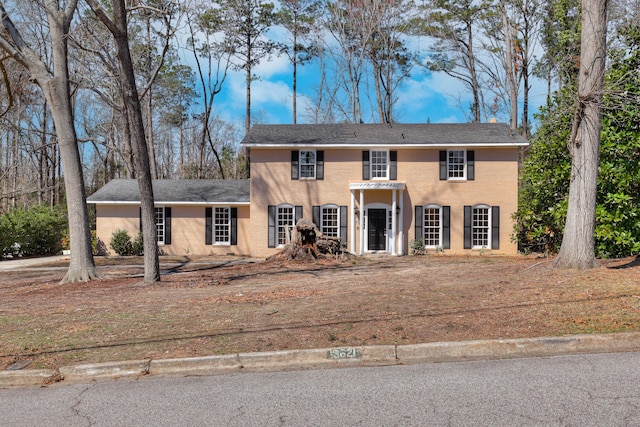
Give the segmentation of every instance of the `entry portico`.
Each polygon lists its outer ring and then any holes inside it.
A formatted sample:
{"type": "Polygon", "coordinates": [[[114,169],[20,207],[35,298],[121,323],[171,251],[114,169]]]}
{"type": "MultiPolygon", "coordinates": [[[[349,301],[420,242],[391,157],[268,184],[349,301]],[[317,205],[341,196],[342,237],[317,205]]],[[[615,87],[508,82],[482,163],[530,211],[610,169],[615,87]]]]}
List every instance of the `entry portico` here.
{"type": "Polygon", "coordinates": [[[404,191],[407,185],[403,182],[371,181],[350,183],[349,188],[351,196],[350,223],[351,234],[350,239],[350,253],[362,255],[366,252],[389,252],[393,255],[404,255],[404,239],[404,191]],[[380,197],[366,197],[367,195],[380,197]],[[356,242],[360,243],[356,249],[356,242]],[[358,223],[356,228],[356,218],[358,223]]]}

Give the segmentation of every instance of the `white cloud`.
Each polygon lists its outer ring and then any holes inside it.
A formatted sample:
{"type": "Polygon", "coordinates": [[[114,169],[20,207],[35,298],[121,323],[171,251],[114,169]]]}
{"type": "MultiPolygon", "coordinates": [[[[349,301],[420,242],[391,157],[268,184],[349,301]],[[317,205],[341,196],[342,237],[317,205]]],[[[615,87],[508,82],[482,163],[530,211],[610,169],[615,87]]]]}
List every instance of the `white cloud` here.
{"type": "Polygon", "coordinates": [[[277,57],[275,56],[269,59],[263,59],[259,65],[254,69],[255,74],[259,77],[264,79],[268,79],[276,75],[290,73],[291,67],[290,61],[286,55],[282,55],[277,57]]]}

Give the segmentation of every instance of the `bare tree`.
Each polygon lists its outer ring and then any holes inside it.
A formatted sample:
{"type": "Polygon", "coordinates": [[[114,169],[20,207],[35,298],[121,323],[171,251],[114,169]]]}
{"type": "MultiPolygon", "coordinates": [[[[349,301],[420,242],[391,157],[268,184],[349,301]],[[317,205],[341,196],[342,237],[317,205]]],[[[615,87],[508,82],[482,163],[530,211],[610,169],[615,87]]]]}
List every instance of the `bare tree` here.
{"type": "Polygon", "coordinates": [[[608,0],[582,0],[582,12],[581,51],[577,99],[569,145],[569,149],[572,159],[572,172],[569,190],[568,210],[562,244],[558,255],[554,263],[555,267],[588,269],[597,266],[594,248],[594,239],[596,196],[600,146],[600,133],[602,125],[602,111],[603,85],[606,59],[607,13],[608,0]]]}
{"type": "MultiPolygon", "coordinates": [[[[347,101],[338,100],[337,95],[332,101],[333,106],[340,110],[345,119],[354,123],[363,123],[363,110],[361,97],[366,76],[368,63],[366,55],[367,47],[377,26],[376,16],[371,13],[371,3],[378,3],[378,0],[367,1],[351,0],[338,0],[334,2],[328,2],[326,16],[323,24],[337,43],[339,48],[333,57],[336,68],[335,73],[337,84],[342,88],[341,92],[347,97],[347,101]]],[[[329,45],[328,52],[333,51],[329,45]]]]}
{"type": "Polygon", "coordinates": [[[249,131],[251,124],[251,83],[258,78],[254,73],[255,68],[261,61],[277,52],[282,47],[266,37],[266,33],[276,24],[276,17],[274,9],[274,4],[260,0],[218,0],[218,6],[210,11],[215,17],[220,28],[224,33],[224,39],[220,42],[218,47],[231,54],[233,67],[245,72],[246,98],[245,131],[249,131]]]}
{"type": "Polygon", "coordinates": [[[425,3],[425,18],[416,24],[416,32],[423,35],[434,37],[437,41],[433,49],[434,52],[426,62],[426,66],[433,71],[441,71],[463,82],[469,89],[473,97],[471,108],[471,122],[481,122],[484,108],[482,89],[480,82],[478,59],[475,44],[479,25],[485,11],[484,6],[475,0],[431,0],[425,3]]]}
{"type": "MultiPolygon", "coordinates": [[[[208,143],[216,159],[223,180],[225,175],[220,156],[213,141],[211,130],[212,121],[214,118],[213,109],[215,97],[221,92],[231,66],[231,59],[232,51],[221,46],[215,42],[215,35],[221,28],[218,13],[210,10],[199,14],[194,10],[186,12],[190,37],[188,38],[189,48],[193,52],[197,72],[201,86],[204,110],[202,114],[197,116],[202,122],[202,130],[198,145],[197,178],[203,178],[205,165],[205,150],[208,143]]],[[[195,8],[205,6],[196,2],[195,8]]]]}
{"type": "Polygon", "coordinates": [[[48,0],[39,6],[46,9],[53,61],[52,71],[26,42],[10,18],[4,6],[4,2],[0,1],[0,47],[28,71],[33,81],[41,88],[52,114],[65,175],[65,185],[68,210],[71,256],[69,268],[61,282],[87,281],[98,277],[92,254],[91,239],[82,166],[77,143],[70,89],[68,55],[68,36],[72,19],[77,8],[77,0],[68,0],[61,9],[58,1],[48,0]]]}
{"type": "Polygon", "coordinates": [[[415,56],[407,47],[403,40],[403,36],[409,32],[413,9],[412,5],[403,0],[387,0],[379,1],[375,0],[367,4],[374,23],[374,30],[367,44],[366,55],[372,66],[378,113],[380,123],[394,123],[393,107],[397,100],[396,92],[401,83],[410,76],[410,71],[414,63],[415,56]]]}
{"type": "Polygon", "coordinates": [[[285,0],[281,2],[281,9],[278,13],[279,21],[287,30],[291,36],[290,46],[287,47],[285,51],[293,67],[292,78],[293,104],[293,123],[297,124],[297,76],[298,66],[308,62],[318,55],[320,49],[313,40],[313,36],[317,29],[315,25],[320,5],[319,0],[285,0]]]}
{"type": "MultiPolygon", "coordinates": [[[[529,91],[531,87],[531,75],[534,63],[534,53],[536,49],[543,16],[543,8],[540,0],[492,0],[486,4],[493,10],[485,15],[485,42],[482,48],[489,53],[491,60],[486,60],[480,63],[483,72],[488,78],[488,91],[492,92],[509,113],[511,131],[515,133],[519,127],[523,136],[528,137],[529,126],[529,91]],[[518,110],[522,102],[522,115],[520,119],[518,110]]],[[[496,102],[494,107],[495,111],[499,109],[496,102]]]]}
{"type": "Polygon", "coordinates": [[[138,176],[137,180],[140,193],[142,228],[144,244],[144,265],[145,269],[144,278],[144,283],[152,283],[160,281],[159,254],[156,238],[155,210],[151,174],[149,164],[149,152],[147,146],[142,109],[136,85],[134,70],[129,47],[127,16],[124,0],[112,0],[113,14],[112,20],[97,0],[87,0],[88,4],[96,15],[114,37],[120,74],[120,82],[124,106],[127,115],[138,176]]]}

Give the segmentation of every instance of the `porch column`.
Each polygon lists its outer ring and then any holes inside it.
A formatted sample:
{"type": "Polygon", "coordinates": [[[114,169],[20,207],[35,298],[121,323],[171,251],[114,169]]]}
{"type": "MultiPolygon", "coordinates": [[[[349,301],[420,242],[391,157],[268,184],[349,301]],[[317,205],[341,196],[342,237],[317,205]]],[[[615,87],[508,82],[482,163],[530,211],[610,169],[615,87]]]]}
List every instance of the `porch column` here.
{"type": "Polygon", "coordinates": [[[350,190],[350,200],[351,204],[350,215],[350,253],[355,254],[356,252],[356,233],[355,210],[355,190],[350,190]]]}
{"type": "Polygon", "coordinates": [[[399,250],[398,248],[399,255],[404,255],[404,244],[403,240],[404,234],[403,232],[404,228],[404,223],[403,219],[404,213],[404,191],[400,190],[400,206],[399,227],[399,231],[398,238],[399,250]]]}
{"type": "Polygon", "coordinates": [[[397,245],[397,216],[396,212],[397,206],[397,190],[393,188],[392,193],[392,227],[391,234],[393,238],[393,243],[391,249],[392,255],[397,255],[396,247],[397,245]]]}
{"type": "Polygon", "coordinates": [[[360,188],[359,192],[360,192],[359,196],[360,206],[359,216],[360,226],[360,243],[359,254],[362,255],[364,254],[365,235],[364,236],[365,231],[364,216],[364,190],[360,188]]]}

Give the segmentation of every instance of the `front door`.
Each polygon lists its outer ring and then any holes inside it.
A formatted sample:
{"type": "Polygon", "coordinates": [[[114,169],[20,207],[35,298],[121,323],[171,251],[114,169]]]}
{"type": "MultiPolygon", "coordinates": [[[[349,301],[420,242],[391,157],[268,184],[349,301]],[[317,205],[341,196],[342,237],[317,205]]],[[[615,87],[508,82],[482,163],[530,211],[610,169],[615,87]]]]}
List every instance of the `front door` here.
{"type": "Polygon", "coordinates": [[[386,243],[387,213],[386,209],[368,209],[368,220],[367,224],[368,228],[368,251],[382,251],[386,250],[386,243]]]}

